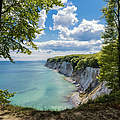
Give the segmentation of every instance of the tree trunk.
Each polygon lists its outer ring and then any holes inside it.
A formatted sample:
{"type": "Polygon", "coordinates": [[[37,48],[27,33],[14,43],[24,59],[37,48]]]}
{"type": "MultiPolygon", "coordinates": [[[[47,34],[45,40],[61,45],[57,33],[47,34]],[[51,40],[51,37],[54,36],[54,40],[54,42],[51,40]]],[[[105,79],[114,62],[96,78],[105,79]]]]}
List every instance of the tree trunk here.
{"type": "Polygon", "coordinates": [[[0,21],[1,23],[1,19],[2,11],[2,6],[3,0],[0,0],[0,21]]]}
{"type": "Polygon", "coordinates": [[[119,90],[120,88],[120,25],[118,31],[119,29],[119,33],[117,34],[119,34],[118,39],[118,55],[119,59],[118,64],[118,69],[119,81],[119,90]]]}
{"type": "Polygon", "coordinates": [[[120,12],[119,5],[120,7],[119,2],[119,0],[117,1],[118,3],[117,2],[118,6],[118,58],[119,56],[118,60],[119,58],[118,65],[118,69],[119,83],[119,90],[120,88],[120,12]]]}

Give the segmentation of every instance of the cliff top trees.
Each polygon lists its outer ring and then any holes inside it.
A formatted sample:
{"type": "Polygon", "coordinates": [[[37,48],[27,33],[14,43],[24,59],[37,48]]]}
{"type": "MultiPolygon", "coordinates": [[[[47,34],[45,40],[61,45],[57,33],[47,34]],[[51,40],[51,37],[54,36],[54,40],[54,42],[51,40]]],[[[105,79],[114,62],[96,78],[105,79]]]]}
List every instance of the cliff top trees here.
{"type": "Polygon", "coordinates": [[[108,87],[112,88],[114,90],[119,90],[120,88],[120,8],[119,10],[120,4],[120,0],[103,0],[107,2],[107,5],[102,11],[106,20],[106,22],[107,24],[105,28],[105,32],[103,33],[102,38],[104,39],[104,43],[103,45],[101,57],[99,62],[101,66],[99,79],[102,81],[107,81],[108,87]]]}
{"type": "Polygon", "coordinates": [[[12,62],[12,59],[10,55],[10,51],[14,51],[24,53],[30,54],[32,52],[27,48],[24,46],[31,46],[36,49],[37,49],[37,46],[32,42],[35,37],[36,32],[37,33],[40,34],[41,29],[38,28],[38,23],[40,15],[40,11],[43,9],[45,9],[47,11],[51,9],[54,5],[59,6],[63,6],[63,5],[60,0],[0,0],[0,57],[7,58],[9,58],[12,62]]]}

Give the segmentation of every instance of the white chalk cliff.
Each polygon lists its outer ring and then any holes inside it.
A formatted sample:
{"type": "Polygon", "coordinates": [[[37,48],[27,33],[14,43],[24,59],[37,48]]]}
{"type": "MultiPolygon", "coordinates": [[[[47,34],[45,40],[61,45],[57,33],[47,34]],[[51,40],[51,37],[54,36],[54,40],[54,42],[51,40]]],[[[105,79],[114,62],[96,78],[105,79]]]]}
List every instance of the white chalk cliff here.
{"type": "Polygon", "coordinates": [[[71,78],[74,82],[78,88],[78,92],[75,93],[77,94],[72,95],[70,99],[70,101],[74,101],[75,97],[77,97],[77,103],[74,104],[86,103],[89,99],[94,99],[104,94],[108,94],[112,91],[106,87],[105,84],[106,84],[105,82],[101,83],[100,84],[97,78],[97,77],[99,73],[99,68],[86,67],[86,68],[80,71],[79,70],[75,71],[73,70],[73,66],[68,62],[64,62],[66,61],[59,63],[61,62],[51,62],[47,61],[46,66],[52,69],[56,69],[59,73],[63,74],[68,77],[72,77],[71,78]],[[79,92],[79,96],[78,94],[79,92]]]}

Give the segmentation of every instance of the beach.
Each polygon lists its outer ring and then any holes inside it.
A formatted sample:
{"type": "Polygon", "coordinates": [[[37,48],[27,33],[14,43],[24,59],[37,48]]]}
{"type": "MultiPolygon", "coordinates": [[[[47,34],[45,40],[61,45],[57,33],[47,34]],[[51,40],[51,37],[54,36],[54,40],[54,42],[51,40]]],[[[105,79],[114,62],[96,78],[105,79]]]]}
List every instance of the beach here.
{"type": "Polygon", "coordinates": [[[78,84],[75,85],[75,81],[73,81],[71,77],[66,77],[63,79],[69,82],[70,82],[76,86],[76,90],[71,93],[73,94],[69,95],[68,96],[68,101],[76,107],[81,103],[80,99],[79,86],[77,86],[78,84]]]}

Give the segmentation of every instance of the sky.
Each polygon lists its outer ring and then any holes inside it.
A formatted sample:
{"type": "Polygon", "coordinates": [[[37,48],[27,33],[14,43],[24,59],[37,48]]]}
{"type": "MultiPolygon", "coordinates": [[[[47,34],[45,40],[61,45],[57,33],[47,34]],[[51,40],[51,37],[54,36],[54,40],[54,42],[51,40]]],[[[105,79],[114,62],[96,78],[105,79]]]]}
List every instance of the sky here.
{"type": "Polygon", "coordinates": [[[65,55],[72,54],[82,54],[95,53],[100,51],[101,49],[102,43],[103,41],[100,36],[103,31],[104,31],[105,23],[104,19],[101,18],[102,14],[101,10],[105,4],[103,0],[62,0],[65,6],[61,8],[61,7],[54,6],[54,8],[50,10],[47,15],[45,10],[42,10],[40,14],[41,16],[39,22],[39,27],[44,29],[46,30],[42,31],[40,35],[36,34],[36,38],[34,41],[37,46],[38,44],[38,49],[37,51],[32,49],[32,53],[31,55],[17,54],[13,52],[11,52],[11,56],[12,56],[14,60],[24,61],[39,60],[45,60],[50,57],[65,55]]]}

